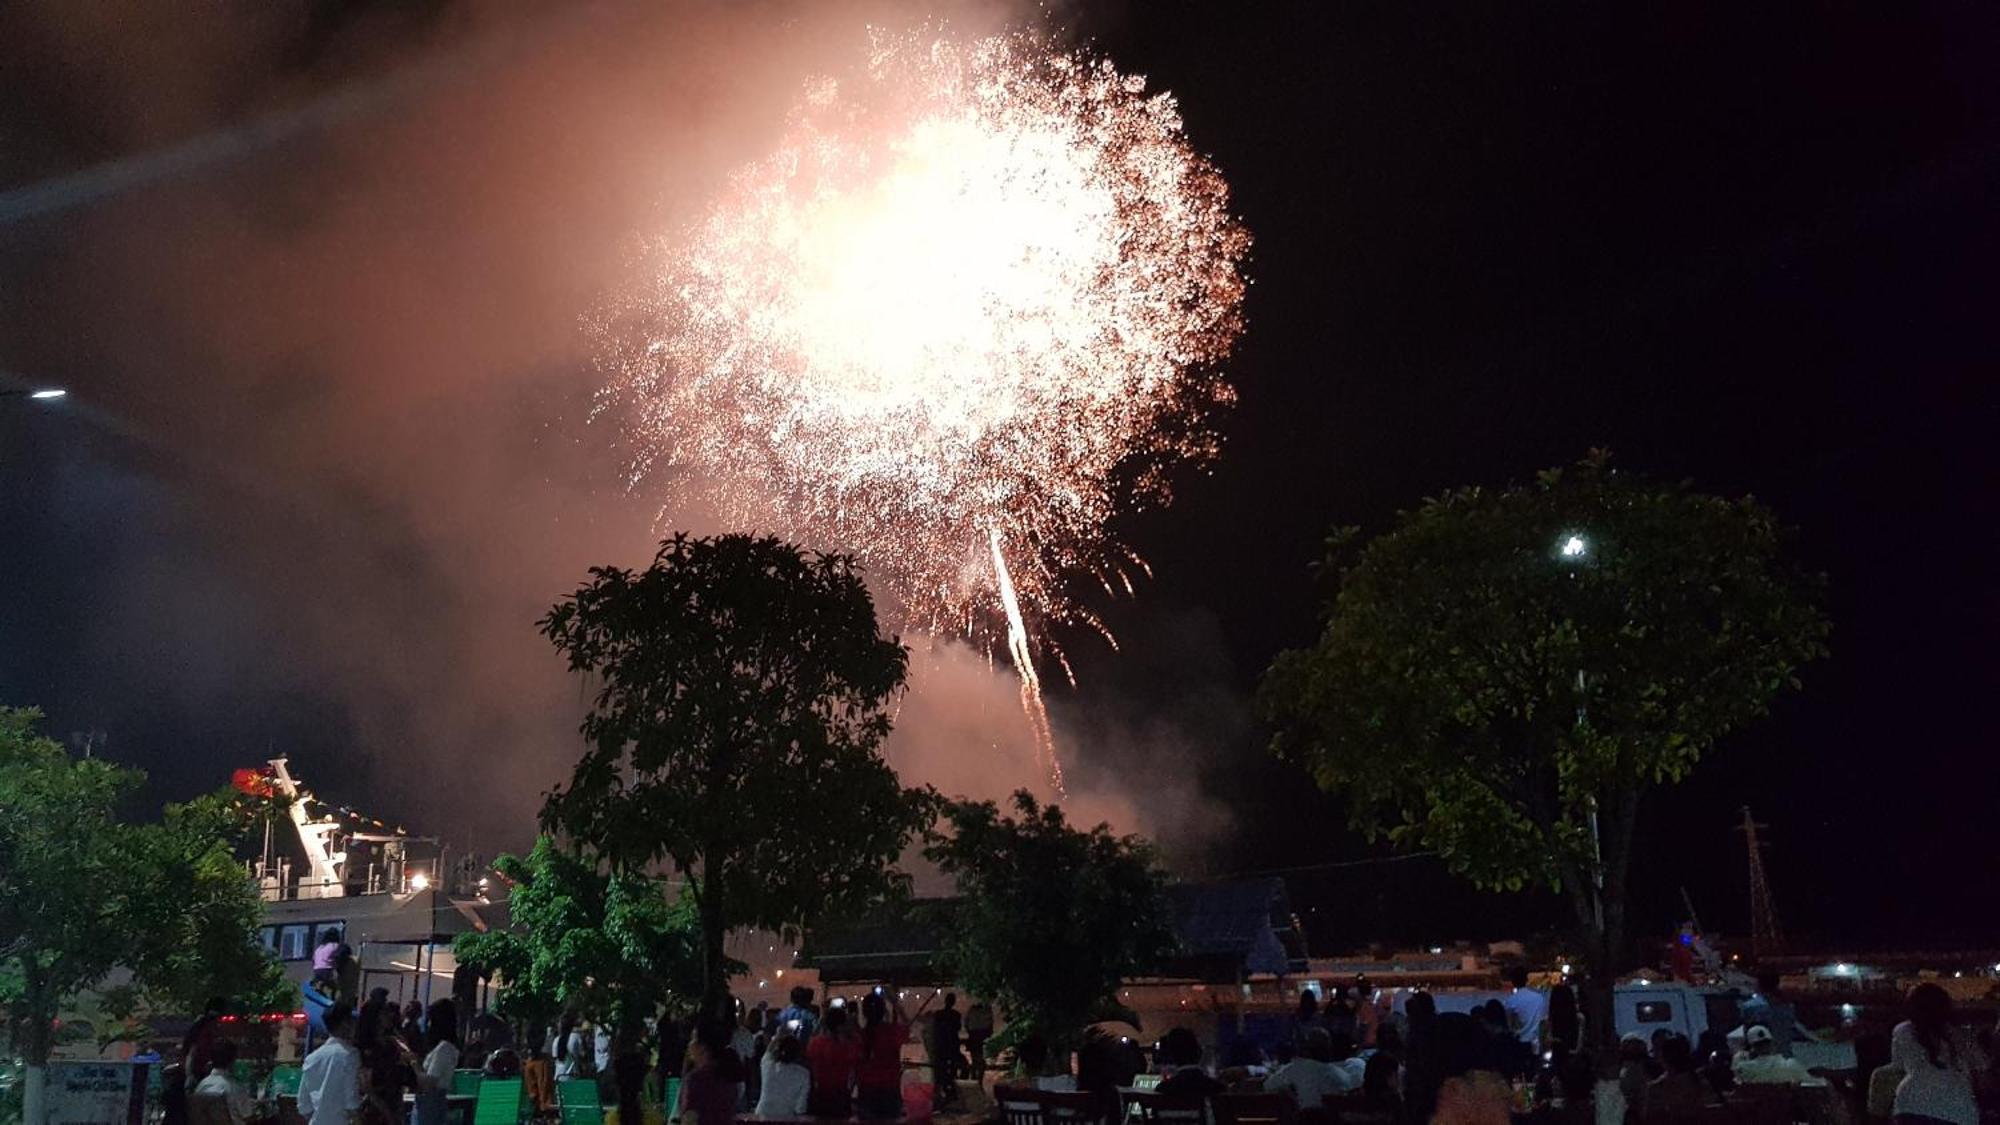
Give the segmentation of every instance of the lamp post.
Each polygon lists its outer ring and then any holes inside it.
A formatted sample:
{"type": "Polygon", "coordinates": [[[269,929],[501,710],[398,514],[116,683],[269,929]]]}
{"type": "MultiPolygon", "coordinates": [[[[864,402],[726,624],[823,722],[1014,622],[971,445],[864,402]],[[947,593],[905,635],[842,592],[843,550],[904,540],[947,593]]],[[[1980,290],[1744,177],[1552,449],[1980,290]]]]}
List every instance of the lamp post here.
{"type": "MultiPolygon", "coordinates": [[[[1594,794],[1589,799],[1588,817],[1593,847],[1592,877],[1598,893],[1593,900],[1594,921],[1601,933],[1604,924],[1602,895],[1604,879],[1597,803],[1594,794]]],[[[1590,543],[1581,532],[1563,533],[1557,548],[1557,554],[1565,562],[1579,564],[1585,561],[1590,553],[1590,543]]],[[[1575,680],[1578,693],[1577,722],[1581,726],[1587,715],[1587,679],[1585,671],[1579,667],[1576,672],[1575,680]]]]}

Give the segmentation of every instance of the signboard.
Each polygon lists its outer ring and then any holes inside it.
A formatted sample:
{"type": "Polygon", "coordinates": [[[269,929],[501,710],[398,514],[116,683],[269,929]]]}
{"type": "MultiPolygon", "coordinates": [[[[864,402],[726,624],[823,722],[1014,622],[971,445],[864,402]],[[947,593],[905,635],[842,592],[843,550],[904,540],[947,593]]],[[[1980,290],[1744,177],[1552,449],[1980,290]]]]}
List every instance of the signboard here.
{"type": "Polygon", "coordinates": [[[145,1097],[146,1064],[123,1062],[53,1062],[48,1065],[45,1092],[47,1125],[142,1125],[145,1097]]]}

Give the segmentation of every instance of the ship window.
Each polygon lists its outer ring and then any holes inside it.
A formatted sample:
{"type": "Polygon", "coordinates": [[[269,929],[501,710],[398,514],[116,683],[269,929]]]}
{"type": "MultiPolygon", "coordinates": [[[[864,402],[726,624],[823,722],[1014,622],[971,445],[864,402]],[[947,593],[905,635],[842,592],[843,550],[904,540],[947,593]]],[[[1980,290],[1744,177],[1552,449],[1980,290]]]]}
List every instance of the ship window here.
{"type": "Polygon", "coordinates": [[[1640,1001],[1636,1006],[1636,1020],[1640,1023],[1663,1023],[1673,1021],[1672,1003],[1664,1001],[1640,1001]]]}

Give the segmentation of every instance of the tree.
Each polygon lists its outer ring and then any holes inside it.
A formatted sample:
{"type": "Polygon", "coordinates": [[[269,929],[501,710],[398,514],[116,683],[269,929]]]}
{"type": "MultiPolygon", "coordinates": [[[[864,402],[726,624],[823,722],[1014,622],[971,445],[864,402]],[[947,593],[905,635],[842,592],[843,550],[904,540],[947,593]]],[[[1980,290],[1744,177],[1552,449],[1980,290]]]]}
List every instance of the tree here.
{"type": "Polygon", "coordinates": [[[955,879],[959,898],[943,913],[947,934],[940,967],[970,993],[995,999],[1005,1011],[1012,1037],[1036,1031],[1049,1041],[1051,1060],[1066,1060],[1094,1018],[1134,1018],[1116,1003],[1122,981],[1152,969],[1177,946],[1164,893],[1164,880],[1150,845],[1136,836],[1114,836],[1103,823],[1086,832],[1069,826],[1059,806],[1041,807],[1030,793],[1020,790],[1012,799],[1019,818],[1003,816],[993,802],[953,802],[945,812],[950,831],[927,845],[925,855],[955,879]]]}
{"type": "Polygon", "coordinates": [[[669,901],[661,883],[636,872],[607,872],[601,864],[541,836],[526,858],[503,854],[493,866],[509,884],[510,929],[459,935],[453,952],[463,962],[490,968],[505,985],[497,1007],[503,1015],[532,1025],[548,1023],[564,1010],[611,1023],[622,1040],[633,1041],[659,1005],[699,996],[702,983],[698,924],[688,900],[669,901]]]}
{"type": "Polygon", "coordinates": [[[600,686],[581,728],[587,748],[568,786],[549,795],[542,823],[598,851],[615,870],[636,871],[663,859],[688,876],[701,926],[705,1011],[720,1011],[727,1003],[726,931],[744,925],[790,933],[837,907],[857,908],[903,884],[891,865],[932,814],[929,792],[903,789],[877,749],[891,727],[885,704],[903,684],[908,653],[895,639],[880,636],[871,599],[849,557],[805,553],[777,539],[732,535],[709,539],[678,535],[663,544],[649,569],[594,568],[589,583],[553,608],[539,624],[573,669],[595,677],[600,686]]]}
{"type": "Polygon", "coordinates": [[[65,1003],[121,967],[132,971],[134,991],[168,1005],[191,996],[269,986],[276,971],[255,938],[259,907],[255,889],[230,856],[230,840],[207,803],[175,807],[161,824],[129,824],[118,819],[115,808],[144,782],[144,774],[95,759],[72,759],[59,743],[34,733],[39,711],[0,707],[0,978],[5,978],[10,1020],[27,1066],[25,1121],[40,1125],[41,1093],[56,1020],[65,1003]]]}
{"type": "Polygon", "coordinates": [[[233,852],[251,826],[234,794],[227,790],[167,808],[163,823],[130,826],[131,871],[144,874],[142,892],[127,902],[127,924],[145,938],[125,960],[139,987],[139,997],[151,1010],[180,1013],[200,1012],[208,998],[226,995],[251,1014],[293,1010],[297,1002],[297,989],[286,980],[282,967],[256,937],[264,916],[263,902],[233,852]]]}
{"type": "Polygon", "coordinates": [[[1530,486],[1458,489],[1399,515],[1393,530],[1359,548],[1351,530],[1335,533],[1325,568],[1338,579],[1315,646],[1279,655],[1261,685],[1260,707],[1277,728],[1274,752],[1309,767],[1322,787],[1345,793],[1358,829],[1438,852],[1453,870],[1487,889],[1550,888],[1564,893],[1574,909],[1587,1013],[1598,1035],[1612,1037],[1611,988],[1626,939],[1627,874],[1641,800],[1648,787],[1680,781],[1720,738],[1762,714],[1803,663],[1824,654],[1829,625],[1816,604],[1824,579],[1798,571],[1784,556],[1785,534],[1769,511],[1752,499],[1729,500],[1614,472],[1601,452],[1569,470],[1547,470],[1530,486]]]}

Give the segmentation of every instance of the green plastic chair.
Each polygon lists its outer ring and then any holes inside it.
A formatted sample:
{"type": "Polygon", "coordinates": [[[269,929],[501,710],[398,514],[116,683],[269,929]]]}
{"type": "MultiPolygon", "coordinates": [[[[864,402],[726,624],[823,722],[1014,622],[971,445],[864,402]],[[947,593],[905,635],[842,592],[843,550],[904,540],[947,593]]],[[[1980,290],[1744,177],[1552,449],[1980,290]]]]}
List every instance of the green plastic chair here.
{"type": "Polygon", "coordinates": [[[522,1108],[524,1095],[523,1080],[519,1078],[500,1079],[490,1078],[483,1080],[479,1086],[474,1111],[474,1125],[517,1125],[523,1115],[522,1108]]]}
{"type": "Polygon", "coordinates": [[[302,1077],[302,1068],[296,1065],[282,1064],[273,1068],[270,1080],[272,1096],[296,1096],[300,1088],[302,1077]]]}
{"type": "Polygon", "coordinates": [[[475,1095],[479,1092],[484,1076],[482,1071],[474,1069],[462,1069],[454,1071],[452,1091],[453,1095],[475,1095]]]}
{"type": "Polygon", "coordinates": [[[595,1078],[560,1079],[556,1083],[557,1099],[562,1125],[603,1125],[603,1110],[598,1084],[595,1078]]]}

